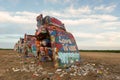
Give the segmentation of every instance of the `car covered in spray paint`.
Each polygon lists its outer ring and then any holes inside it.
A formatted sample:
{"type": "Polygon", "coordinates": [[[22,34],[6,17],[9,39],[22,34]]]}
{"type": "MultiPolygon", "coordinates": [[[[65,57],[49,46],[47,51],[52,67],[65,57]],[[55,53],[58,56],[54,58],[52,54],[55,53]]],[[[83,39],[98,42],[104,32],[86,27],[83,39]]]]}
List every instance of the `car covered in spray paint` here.
{"type": "Polygon", "coordinates": [[[35,35],[31,35],[25,34],[24,37],[24,51],[26,46],[27,48],[26,47],[28,54],[29,55],[36,56],[36,44],[35,43],[36,39],[35,35]]]}
{"type": "MultiPolygon", "coordinates": [[[[39,50],[41,57],[49,57],[50,59],[50,60],[54,62],[54,66],[56,67],[67,66],[76,62],[79,62],[80,60],[80,56],[78,48],[75,40],[73,35],[69,32],[67,32],[67,31],[64,24],[59,20],[53,17],[47,16],[46,16],[42,19],[42,25],[41,22],[36,24],[41,24],[40,28],[39,26],[38,28],[34,35],[29,35],[25,34],[24,39],[24,53],[25,51],[25,46],[27,46],[28,55],[30,53],[32,53],[32,55],[37,56],[37,53],[39,50]],[[37,42],[38,41],[39,46],[38,48],[36,42],[37,42]],[[45,50],[45,54],[43,56],[43,50],[45,50]]],[[[43,59],[47,59],[46,58],[42,58],[42,60],[44,61],[43,59]]]]}
{"type": "Polygon", "coordinates": [[[19,53],[23,53],[23,50],[24,38],[20,38],[17,43],[15,43],[14,47],[14,51],[17,51],[19,53]]]}
{"type": "Polygon", "coordinates": [[[69,32],[67,32],[63,23],[57,19],[53,17],[48,16],[44,17],[43,22],[43,23],[42,27],[39,28],[36,36],[39,38],[37,39],[44,43],[44,47],[48,47],[47,48],[52,50],[52,56],[55,64],[53,64],[57,67],[60,66],[64,66],[70,64],[71,64],[77,61],[80,61],[80,56],[78,48],[75,40],[73,35],[69,32]]]}

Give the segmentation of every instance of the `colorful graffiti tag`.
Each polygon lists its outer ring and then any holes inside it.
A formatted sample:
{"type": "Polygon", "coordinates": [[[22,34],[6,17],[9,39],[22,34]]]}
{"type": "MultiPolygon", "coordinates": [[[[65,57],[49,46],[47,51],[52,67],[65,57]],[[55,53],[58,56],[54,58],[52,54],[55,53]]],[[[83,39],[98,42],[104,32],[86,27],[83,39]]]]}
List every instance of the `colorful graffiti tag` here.
{"type": "Polygon", "coordinates": [[[72,35],[73,34],[62,32],[57,32],[56,39],[57,46],[58,45],[62,45],[62,47],[57,47],[59,48],[61,52],[74,52],[78,51],[75,40],[74,39],[72,35]]]}
{"type": "Polygon", "coordinates": [[[77,61],[80,61],[80,57],[78,49],[74,38],[72,34],[63,30],[58,29],[60,28],[48,27],[47,31],[48,30],[49,31],[51,38],[52,47],[55,48],[59,49],[58,50],[58,60],[59,66],[62,66],[67,65],[73,63],[77,61]]]}

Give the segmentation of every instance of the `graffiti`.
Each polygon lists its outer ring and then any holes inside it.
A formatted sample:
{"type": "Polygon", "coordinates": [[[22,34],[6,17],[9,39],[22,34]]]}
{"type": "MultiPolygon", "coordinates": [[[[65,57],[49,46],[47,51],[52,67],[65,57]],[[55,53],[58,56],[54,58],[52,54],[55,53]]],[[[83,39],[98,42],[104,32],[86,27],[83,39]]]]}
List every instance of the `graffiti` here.
{"type": "Polygon", "coordinates": [[[63,46],[63,50],[66,51],[70,52],[71,50],[72,52],[76,51],[76,46],[63,46]]]}
{"type": "Polygon", "coordinates": [[[70,46],[67,48],[71,51],[76,51],[76,46],[74,45],[75,46],[70,46]]]}
{"type": "Polygon", "coordinates": [[[59,42],[65,44],[72,44],[71,40],[69,39],[65,39],[65,37],[63,36],[59,36],[59,42]]]}
{"type": "Polygon", "coordinates": [[[64,24],[59,20],[54,17],[46,16],[44,19],[45,23],[54,25],[56,27],[66,31],[64,24]]]}
{"type": "MultiPolygon", "coordinates": [[[[54,17],[46,16],[43,20],[43,24],[36,30],[35,35],[29,35],[25,34],[23,43],[29,48],[29,51],[27,52],[32,51],[29,53],[33,53],[34,55],[40,57],[37,54],[37,53],[42,52],[41,47],[44,47],[46,50],[46,54],[50,54],[51,55],[50,57],[52,61],[54,60],[55,65],[59,63],[59,65],[69,64],[79,60],[80,59],[79,54],[78,48],[74,38],[72,34],[66,31],[64,24],[62,22],[55,18],[54,17]],[[48,50],[46,49],[50,49],[52,51],[48,53],[48,50]],[[57,59],[56,57],[57,55],[57,59]]],[[[19,48],[21,47],[19,43],[20,43],[19,41],[18,44],[15,45],[19,48]],[[18,45],[20,46],[17,46],[18,45]]],[[[41,57],[43,57],[42,55],[41,57]]],[[[47,58],[47,55],[46,56],[47,58]]]]}
{"type": "MultiPolygon", "coordinates": [[[[77,49],[75,41],[73,36],[71,35],[73,34],[62,32],[64,31],[57,31],[56,35],[54,35],[55,37],[56,47],[60,50],[58,51],[65,52],[74,52],[75,50],[75,52],[79,49],[77,49]]],[[[52,33],[54,33],[53,31],[52,33]]]]}

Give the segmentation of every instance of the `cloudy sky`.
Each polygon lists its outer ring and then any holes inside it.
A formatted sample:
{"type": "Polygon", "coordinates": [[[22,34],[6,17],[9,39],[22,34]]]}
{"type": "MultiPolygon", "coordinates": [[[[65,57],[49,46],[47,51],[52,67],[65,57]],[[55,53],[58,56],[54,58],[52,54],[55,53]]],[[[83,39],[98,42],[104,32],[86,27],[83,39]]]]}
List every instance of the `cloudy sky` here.
{"type": "Polygon", "coordinates": [[[76,40],[79,49],[119,49],[120,51],[120,0],[0,0],[0,48],[13,48],[14,44],[18,41],[19,38],[24,36],[24,33],[30,34],[34,34],[36,27],[36,19],[35,21],[36,16],[40,14],[41,12],[44,16],[48,15],[53,16],[59,19],[64,23],[67,30],[73,34],[76,40]]]}

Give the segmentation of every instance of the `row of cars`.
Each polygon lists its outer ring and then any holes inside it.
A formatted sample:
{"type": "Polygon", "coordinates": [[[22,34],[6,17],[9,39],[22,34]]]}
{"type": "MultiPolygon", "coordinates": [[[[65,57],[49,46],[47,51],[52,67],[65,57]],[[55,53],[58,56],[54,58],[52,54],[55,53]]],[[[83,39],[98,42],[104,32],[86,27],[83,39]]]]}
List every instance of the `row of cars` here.
{"type": "Polygon", "coordinates": [[[24,37],[25,38],[20,38],[20,40],[15,45],[15,50],[16,50],[20,53],[24,53],[26,55],[32,54],[33,56],[37,56],[38,58],[38,56],[42,57],[41,60],[44,61],[45,57],[50,58],[48,59],[54,62],[54,66],[56,67],[61,66],[65,66],[69,64],[72,64],[77,61],[80,61],[80,56],[78,48],[75,40],[73,35],[65,29],[65,25],[59,20],[53,17],[47,16],[44,17],[44,18],[39,21],[37,20],[37,24],[42,22],[40,22],[40,21],[45,22],[41,24],[36,31],[34,35],[29,35],[25,34],[24,37]]]}

